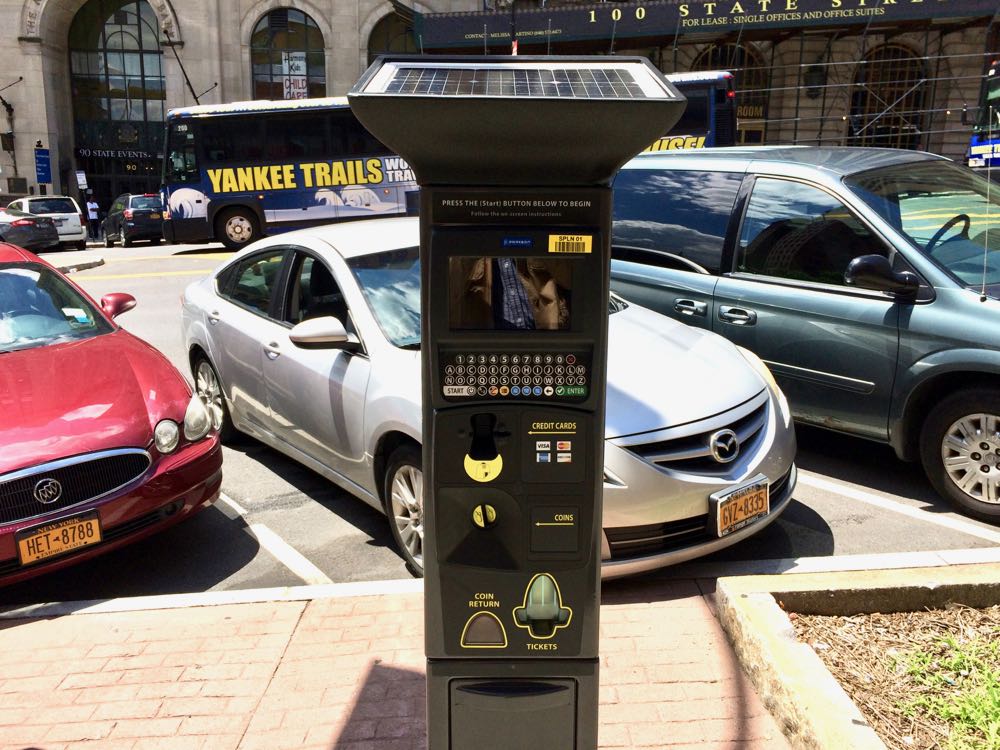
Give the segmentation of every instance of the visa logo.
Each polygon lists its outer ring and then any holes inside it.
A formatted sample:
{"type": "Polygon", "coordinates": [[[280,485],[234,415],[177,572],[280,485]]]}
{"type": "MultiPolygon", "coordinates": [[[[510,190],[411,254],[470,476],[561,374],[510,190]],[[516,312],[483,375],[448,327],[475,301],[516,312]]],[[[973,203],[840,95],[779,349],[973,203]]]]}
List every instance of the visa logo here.
{"type": "Polygon", "coordinates": [[[531,248],[534,244],[534,240],[529,237],[506,237],[502,239],[502,247],[507,248],[531,248]]]}

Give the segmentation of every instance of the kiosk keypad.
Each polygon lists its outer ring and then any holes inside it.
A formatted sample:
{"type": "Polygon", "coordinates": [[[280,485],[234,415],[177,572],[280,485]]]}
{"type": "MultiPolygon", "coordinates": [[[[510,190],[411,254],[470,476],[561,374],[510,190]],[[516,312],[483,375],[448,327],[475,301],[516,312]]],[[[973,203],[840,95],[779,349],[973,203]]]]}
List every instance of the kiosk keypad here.
{"type": "Polygon", "coordinates": [[[492,398],[505,399],[541,398],[568,401],[585,400],[590,390],[591,366],[590,352],[576,351],[535,352],[485,351],[442,352],[440,358],[442,393],[448,399],[492,398]]]}

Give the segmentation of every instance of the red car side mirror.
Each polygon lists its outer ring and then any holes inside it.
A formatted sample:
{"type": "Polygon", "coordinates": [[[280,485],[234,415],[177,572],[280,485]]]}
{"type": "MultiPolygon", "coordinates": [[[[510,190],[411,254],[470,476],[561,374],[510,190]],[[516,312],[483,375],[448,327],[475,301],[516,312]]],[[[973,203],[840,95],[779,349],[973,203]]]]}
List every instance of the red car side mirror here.
{"type": "Polygon", "coordinates": [[[111,293],[101,298],[101,305],[102,309],[109,317],[114,318],[134,308],[137,303],[135,299],[132,295],[125,293],[111,293]]]}

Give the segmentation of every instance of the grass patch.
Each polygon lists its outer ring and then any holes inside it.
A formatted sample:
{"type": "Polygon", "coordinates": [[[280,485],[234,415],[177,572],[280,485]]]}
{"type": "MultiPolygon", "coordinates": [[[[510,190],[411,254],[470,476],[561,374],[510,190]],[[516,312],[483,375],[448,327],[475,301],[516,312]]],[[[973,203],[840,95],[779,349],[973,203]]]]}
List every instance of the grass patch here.
{"type": "Polygon", "coordinates": [[[922,690],[918,695],[901,702],[900,707],[908,717],[930,716],[946,723],[951,729],[946,744],[947,750],[1000,750],[1000,642],[981,639],[966,640],[949,634],[932,645],[897,658],[897,663],[922,690]]]}

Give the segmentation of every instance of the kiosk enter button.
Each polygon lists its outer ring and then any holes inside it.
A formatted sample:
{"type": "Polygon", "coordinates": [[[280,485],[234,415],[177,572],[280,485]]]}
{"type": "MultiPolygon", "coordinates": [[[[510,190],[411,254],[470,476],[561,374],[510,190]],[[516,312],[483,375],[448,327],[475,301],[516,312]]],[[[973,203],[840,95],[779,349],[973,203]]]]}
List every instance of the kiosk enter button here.
{"type": "Polygon", "coordinates": [[[579,508],[575,506],[544,506],[531,509],[531,552],[577,552],[579,548],[579,537],[578,528],[579,508]]]}

